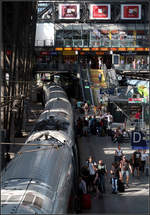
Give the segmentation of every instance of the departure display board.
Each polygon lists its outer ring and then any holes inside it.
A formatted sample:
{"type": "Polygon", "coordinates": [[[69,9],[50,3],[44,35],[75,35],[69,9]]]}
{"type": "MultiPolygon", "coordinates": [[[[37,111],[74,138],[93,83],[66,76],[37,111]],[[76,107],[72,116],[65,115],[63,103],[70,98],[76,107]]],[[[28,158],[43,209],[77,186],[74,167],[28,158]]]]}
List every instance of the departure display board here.
{"type": "Polygon", "coordinates": [[[111,19],[111,15],[110,4],[91,4],[89,5],[90,13],[90,19],[105,19],[103,20],[111,19]]]}
{"type": "Polygon", "coordinates": [[[141,19],[141,5],[139,4],[122,4],[121,7],[121,19],[128,20],[137,20],[141,19]]]}

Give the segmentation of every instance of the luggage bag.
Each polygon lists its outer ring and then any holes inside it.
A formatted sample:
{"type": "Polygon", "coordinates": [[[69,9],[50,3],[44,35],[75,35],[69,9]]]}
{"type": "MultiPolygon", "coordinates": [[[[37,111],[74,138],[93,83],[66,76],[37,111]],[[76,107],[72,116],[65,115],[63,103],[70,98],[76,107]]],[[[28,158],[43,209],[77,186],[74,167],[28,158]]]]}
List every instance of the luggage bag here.
{"type": "Polygon", "coordinates": [[[91,198],[90,194],[83,194],[82,201],[82,208],[85,209],[91,209],[91,198]]]}
{"type": "Polygon", "coordinates": [[[120,192],[124,192],[125,190],[125,188],[124,183],[119,180],[118,181],[118,191],[120,192]]]}

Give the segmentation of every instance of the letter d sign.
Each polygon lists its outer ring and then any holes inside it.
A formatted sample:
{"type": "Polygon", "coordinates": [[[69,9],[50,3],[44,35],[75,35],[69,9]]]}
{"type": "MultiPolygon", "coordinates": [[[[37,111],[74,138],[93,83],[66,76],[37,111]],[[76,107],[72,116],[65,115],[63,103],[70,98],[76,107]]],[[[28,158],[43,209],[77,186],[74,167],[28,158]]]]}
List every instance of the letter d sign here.
{"type": "Polygon", "coordinates": [[[142,139],[142,134],[139,132],[133,132],[133,143],[140,143],[142,139]]]}

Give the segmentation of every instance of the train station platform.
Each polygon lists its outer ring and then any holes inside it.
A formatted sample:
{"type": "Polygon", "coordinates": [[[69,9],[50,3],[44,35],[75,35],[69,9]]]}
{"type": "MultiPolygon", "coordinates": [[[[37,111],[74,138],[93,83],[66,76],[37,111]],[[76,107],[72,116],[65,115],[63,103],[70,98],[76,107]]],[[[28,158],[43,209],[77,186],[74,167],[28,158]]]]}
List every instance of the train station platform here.
{"type": "MultiPolygon", "coordinates": [[[[106,165],[108,172],[106,178],[106,191],[104,194],[100,193],[99,199],[96,195],[96,193],[90,193],[91,197],[91,209],[83,210],[82,213],[87,214],[145,214],[149,214],[149,176],[146,176],[146,174],[142,175],[138,179],[136,171],[133,177],[130,173],[129,185],[129,189],[125,187],[125,192],[115,194],[117,195],[112,194],[112,186],[110,182],[111,175],[110,172],[111,166],[114,161],[115,150],[117,149],[118,144],[112,142],[111,136],[105,136],[101,137],[94,135],[89,134],[88,136],[78,136],[78,142],[80,158],[80,167],[85,166],[87,160],[89,156],[92,156],[94,162],[98,163],[99,160],[103,160],[106,165]]],[[[122,150],[127,159],[130,160],[132,155],[135,150],[132,150],[130,141],[126,142],[120,143],[120,145],[122,150]]],[[[113,122],[111,127],[113,129],[119,126],[124,128],[124,123],[117,123],[113,122]]],[[[80,115],[81,118],[83,118],[85,114],[79,114],[78,111],[75,111],[75,115],[76,121],[80,115]]],[[[128,132],[132,131],[134,129],[128,125],[128,132]]],[[[91,108],[89,115],[93,115],[91,108]]],[[[125,178],[124,181],[125,183],[125,178]]]]}
{"type": "MultiPolygon", "coordinates": [[[[145,174],[139,178],[136,177],[136,173],[134,177],[130,175],[129,184],[129,188],[125,189],[125,193],[117,193],[116,195],[112,194],[111,184],[110,183],[110,179],[111,175],[110,174],[111,164],[114,160],[114,153],[117,148],[116,144],[112,143],[110,136],[100,137],[92,135],[91,136],[78,138],[80,155],[80,160],[81,166],[84,165],[88,157],[91,156],[93,157],[94,161],[103,160],[107,167],[108,173],[106,180],[106,194],[100,194],[100,198],[96,198],[95,192],[91,194],[92,206],[90,210],[83,210],[83,213],[96,214],[94,213],[121,214],[148,214],[149,208],[149,178],[145,174]]],[[[128,159],[132,156],[133,150],[131,150],[130,143],[121,143],[121,148],[128,159]]]]}

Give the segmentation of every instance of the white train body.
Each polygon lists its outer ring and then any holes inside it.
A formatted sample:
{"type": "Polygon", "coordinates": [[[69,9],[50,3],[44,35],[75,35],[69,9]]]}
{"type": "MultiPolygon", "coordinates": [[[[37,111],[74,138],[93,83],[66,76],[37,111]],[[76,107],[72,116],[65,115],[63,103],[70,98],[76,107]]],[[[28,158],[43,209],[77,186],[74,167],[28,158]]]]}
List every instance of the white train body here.
{"type": "Polygon", "coordinates": [[[1,200],[1,210],[2,214],[60,214],[67,213],[68,203],[73,181],[77,171],[77,150],[74,142],[73,121],[73,115],[71,105],[67,98],[65,93],[61,87],[54,87],[45,88],[46,93],[45,95],[46,103],[44,112],[42,113],[29,137],[26,142],[25,146],[22,147],[19,153],[8,165],[2,173],[1,200]],[[52,89],[56,96],[57,93],[57,99],[53,94],[47,92],[52,92],[52,89]],[[58,88],[60,92],[58,94],[58,88]]]}

